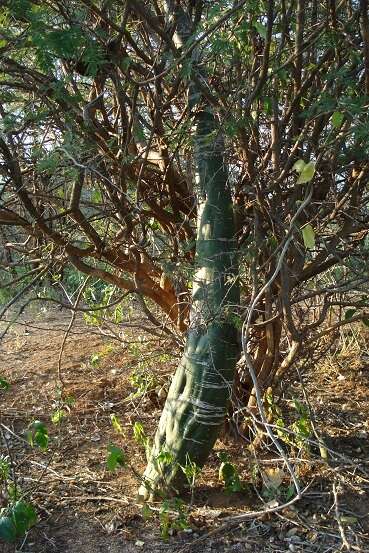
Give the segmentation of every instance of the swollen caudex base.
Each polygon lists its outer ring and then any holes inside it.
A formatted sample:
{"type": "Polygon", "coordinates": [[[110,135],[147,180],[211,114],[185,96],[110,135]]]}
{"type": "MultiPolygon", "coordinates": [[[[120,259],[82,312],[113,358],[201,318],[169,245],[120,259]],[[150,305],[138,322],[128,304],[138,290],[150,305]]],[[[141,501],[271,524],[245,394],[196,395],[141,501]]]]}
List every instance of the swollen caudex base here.
{"type": "Polygon", "coordinates": [[[139,491],[139,495],[146,500],[156,497],[175,495],[185,486],[186,480],[183,469],[189,462],[199,467],[203,466],[215,442],[224,419],[231,388],[236,358],[234,351],[233,341],[228,341],[233,331],[229,326],[227,341],[220,340],[219,328],[213,328],[204,335],[192,332],[188,339],[188,346],[182,362],[177,371],[172,382],[161,418],[147,468],[143,476],[144,482],[139,491]]]}

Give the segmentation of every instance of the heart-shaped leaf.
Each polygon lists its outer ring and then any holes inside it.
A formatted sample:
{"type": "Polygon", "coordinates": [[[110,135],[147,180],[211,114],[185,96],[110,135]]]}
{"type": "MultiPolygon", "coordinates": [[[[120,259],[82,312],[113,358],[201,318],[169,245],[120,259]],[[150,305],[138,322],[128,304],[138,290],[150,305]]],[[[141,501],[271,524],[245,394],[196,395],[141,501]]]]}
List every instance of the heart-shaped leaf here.
{"type": "Polygon", "coordinates": [[[306,183],[311,181],[315,173],[315,164],[314,162],[310,162],[306,164],[305,164],[303,168],[297,181],[297,184],[301,184],[306,183]]]}
{"type": "Polygon", "coordinates": [[[109,454],[107,460],[107,466],[108,470],[113,471],[117,468],[120,467],[124,467],[126,464],[126,456],[122,449],[118,447],[111,444],[108,446],[108,450],[109,454]]]}
{"type": "Polygon", "coordinates": [[[311,224],[307,224],[301,229],[302,231],[303,239],[306,249],[314,249],[315,247],[315,233],[311,224]]]}
{"type": "Polygon", "coordinates": [[[255,22],[257,23],[254,23],[254,27],[260,36],[266,40],[267,36],[267,27],[259,22],[255,22]]]}
{"type": "Polygon", "coordinates": [[[340,127],[344,119],[344,114],[336,111],[332,115],[331,120],[333,127],[338,128],[340,127]]]}
{"type": "Polygon", "coordinates": [[[6,542],[13,542],[16,540],[17,536],[16,529],[10,517],[1,517],[0,520],[0,539],[4,540],[6,542]]]}
{"type": "Polygon", "coordinates": [[[17,536],[23,536],[37,521],[37,516],[34,507],[30,504],[23,501],[18,501],[12,509],[12,520],[15,527],[17,536]]]}
{"type": "Polygon", "coordinates": [[[304,168],[306,164],[305,163],[302,159],[300,159],[296,161],[291,169],[296,171],[299,173],[301,173],[304,168]]]}

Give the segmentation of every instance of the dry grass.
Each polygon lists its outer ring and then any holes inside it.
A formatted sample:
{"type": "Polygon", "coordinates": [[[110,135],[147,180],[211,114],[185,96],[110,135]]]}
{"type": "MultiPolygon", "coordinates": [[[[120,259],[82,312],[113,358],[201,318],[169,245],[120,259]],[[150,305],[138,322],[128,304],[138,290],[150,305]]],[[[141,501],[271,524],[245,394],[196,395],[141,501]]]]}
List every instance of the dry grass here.
{"type": "MultiPolygon", "coordinates": [[[[5,432],[16,468],[20,485],[37,507],[41,521],[18,546],[18,550],[37,553],[119,551],[179,551],[185,548],[192,551],[273,551],[320,552],[337,551],[348,546],[353,550],[368,551],[369,471],[368,423],[369,417],[369,356],[367,357],[366,335],[360,330],[345,329],[338,348],[317,364],[302,373],[303,384],[310,401],[317,431],[333,452],[328,463],[321,459],[318,448],[311,446],[309,450],[288,449],[302,485],[311,484],[301,501],[277,514],[258,516],[221,533],[211,534],[228,517],[264,507],[261,500],[282,502],[290,481],[269,444],[255,453],[242,441],[219,440],[209,462],[196,483],[194,502],[187,513],[192,532],[174,532],[167,543],[160,539],[158,513],[146,521],[136,498],[137,481],[131,470],[123,469],[111,474],[106,468],[107,446],[112,442],[122,447],[135,471],[141,473],[145,464],[145,454],[133,439],[132,425],[139,420],[149,436],[154,432],[164,399],[157,396],[176,364],[175,355],[132,333],[126,336],[127,345],[112,344],[78,320],[67,343],[63,357],[64,397],[72,396],[75,400],[60,425],[52,425],[50,418],[58,404],[57,359],[68,315],[51,313],[39,320],[34,318],[28,326],[18,326],[3,344],[0,354],[1,373],[11,382],[11,389],[1,397],[1,423],[10,430],[5,432]],[[226,452],[238,468],[239,475],[246,484],[243,492],[227,494],[218,479],[219,451],[226,452]],[[50,447],[46,454],[29,447],[21,439],[28,424],[35,418],[46,422],[50,432],[50,447]],[[131,382],[132,370],[148,370],[155,376],[149,392],[140,397],[131,397],[137,389],[131,382]],[[268,498],[265,484],[265,474],[281,476],[283,481],[268,498]],[[121,436],[115,432],[111,423],[111,414],[118,416],[122,427],[121,436]],[[204,535],[208,537],[199,543],[196,539],[204,535]]],[[[296,376],[286,385],[280,401],[283,416],[288,423],[294,420],[293,399],[304,400],[302,384],[296,376]]],[[[0,546],[0,551],[15,551],[14,547],[0,546]]]]}

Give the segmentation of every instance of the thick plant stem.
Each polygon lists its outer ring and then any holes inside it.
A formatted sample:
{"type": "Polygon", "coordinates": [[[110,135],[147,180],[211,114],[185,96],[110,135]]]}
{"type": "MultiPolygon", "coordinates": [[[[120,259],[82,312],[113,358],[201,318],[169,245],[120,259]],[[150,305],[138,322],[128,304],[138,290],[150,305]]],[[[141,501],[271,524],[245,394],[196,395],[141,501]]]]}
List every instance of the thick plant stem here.
{"type": "Polygon", "coordinates": [[[184,355],[173,379],[158,427],[147,468],[144,474],[144,482],[139,493],[146,499],[155,496],[171,495],[179,492],[185,483],[184,467],[193,462],[199,467],[203,466],[217,438],[225,416],[231,392],[236,362],[239,352],[234,310],[239,298],[234,220],[232,200],[222,154],[222,141],[218,139],[214,115],[209,111],[204,110],[197,113],[194,134],[195,141],[196,187],[198,206],[198,223],[196,250],[196,271],[194,279],[190,323],[184,355]]]}

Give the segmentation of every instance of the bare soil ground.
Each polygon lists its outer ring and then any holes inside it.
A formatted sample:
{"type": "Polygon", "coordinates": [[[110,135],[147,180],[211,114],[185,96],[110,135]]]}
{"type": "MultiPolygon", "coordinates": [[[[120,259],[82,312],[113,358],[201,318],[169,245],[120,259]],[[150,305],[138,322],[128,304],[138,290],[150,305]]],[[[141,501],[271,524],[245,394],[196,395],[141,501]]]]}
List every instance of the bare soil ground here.
{"type": "MultiPolygon", "coordinates": [[[[63,336],[69,321],[69,313],[51,311],[20,321],[7,336],[0,348],[0,375],[11,383],[10,390],[0,392],[1,453],[7,454],[6,442],[14,462],[20,487],[37,507],[40,522],[15,546],[0,544],[0,552],[67,553],[192,551],[261,552],[327,552],[350,548],[357,551],[369,551],[369,394],[369,362],[363,337],[359,345],[349,338],[335,354],[331,353],[318,365],[304,372],[303,380],[318,436],[322,436],[331,452],[327,463],[319,455],[319,449],[313,445],[307,450],[292,447],[289,451],[302,487],[310,485],[300,501],[276,514],[266,514],[223,528],[225,518],[263,508],[262,494],[270,506],[285,502],[289,481],[288,474],[271,448],[253,452],[243,441],[219,440],[208,464],[197,481],[192,505],[189,509],[187,519],[190,529],[174,530],[166,541],[160,537],[160,503],[154,505],[154,515],[147,519],[136,499],[137,481],[132,470],[125,468],[111,473],[106,468],[107,446],[112,443],[123,448],[135,472],[142,473],[145,465],[145,453],[133,438],[132,425],[140,421],[149,436],[154,432],[163,402],[160,391],[177,363],[176,352],[165,351],[132,331],[125,336],[125,345],[105,338],[78,318],[66,343],[62,360],[63,398],[72,398],[69,406],[62,406],[66,413],[58,425],[49,420],[58,407],[61,383],[58,379],[58,357],[63,336]],[[225,493],[218,477],[220,451],[226,452],[237,466],[240,478],[247,483],[244,492],[225,493]],[[50,443],[46,453],[30,446],[24,441],[25,429],[36,419],[45,423],[49,429],[50,443]],[[133,397],[140,382],[132,383],[132,371],[141,374],[145,369],[155,374],[147,393],[133,397]],[[282,479],[271,496],[266,497],[262,474],[282,479]],[[111,415],[118,416],[122,429],[119,435],[111,424],[111,415]]],[[[279,404],[286,422],[297,415],[291,406],[294,399],[304,400],[302,381],[292,379],[279,404]]]]}

